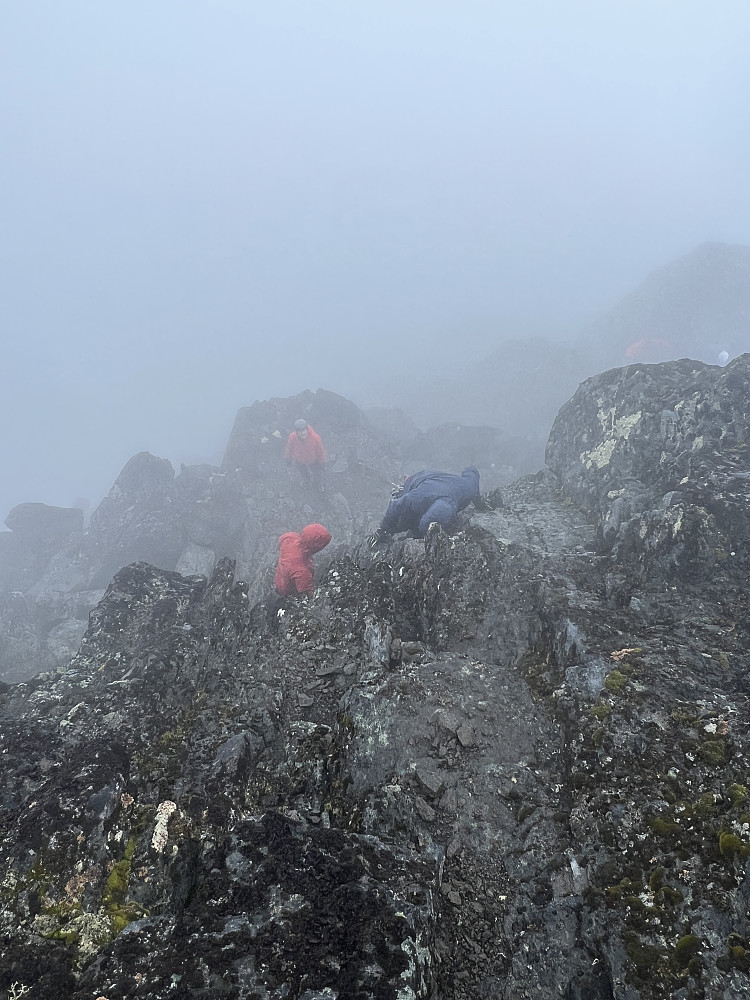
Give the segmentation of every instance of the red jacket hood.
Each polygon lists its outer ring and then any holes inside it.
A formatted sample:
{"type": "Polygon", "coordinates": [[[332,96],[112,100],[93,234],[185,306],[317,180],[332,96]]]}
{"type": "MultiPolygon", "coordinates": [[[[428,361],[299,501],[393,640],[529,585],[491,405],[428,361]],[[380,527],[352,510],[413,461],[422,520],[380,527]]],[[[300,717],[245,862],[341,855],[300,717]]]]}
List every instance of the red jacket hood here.
{"type": "Polygon", "coordinates": [[[317,523],[313,523],[304,527],[300,534],[300,539],[301,547],[308,553],[315,553],[326,547],[330,542],[332,537],[328,530],[322,525],[317,523]]]}

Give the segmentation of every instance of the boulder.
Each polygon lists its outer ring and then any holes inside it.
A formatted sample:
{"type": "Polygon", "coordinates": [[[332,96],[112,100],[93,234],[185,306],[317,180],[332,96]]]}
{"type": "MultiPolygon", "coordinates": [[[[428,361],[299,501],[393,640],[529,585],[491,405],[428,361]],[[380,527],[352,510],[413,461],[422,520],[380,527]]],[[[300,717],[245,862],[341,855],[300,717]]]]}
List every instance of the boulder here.
{"type": "Polygon", "coordinates": [[[295,420],[302,418],[308,421],[321,436],[331,461],[335,463],[338,451],[344,439],[352,437],[365,422],[362,414],[352,402],[330,391],[319,389],[314,393],[308,390],[292,397],[260,401],[238,411],[222,462],[222,470],[242,469],[253,478],[278,474],[282,467],[284,451],[289,433],[294,429],[295,420]]]}
{"type": "Polygon", "coordinates": [[[713,572],[719,562],[741,573],[749,566],[750,525],[747,504],[750,419],[745,401],[750,391],[750,354],[744,354],[723,368],[686,360],[660,365],[635,365],[607,372],[586,381],[559,413],[551,431],[546,458],[568,495],[600,521],[603,542],[620,560],[667,575],[686,573],[699,578],[713,572]]]}
{"type": "Polygon", "coordinates": [[[12,531],[23,537],[28,544],[63,543],[72,533],[83,531],[84,521],[84,513],[82,509],[57,507],[39,503],[22,503],[11,510],[5,520],[6,526],[12,531]]]}

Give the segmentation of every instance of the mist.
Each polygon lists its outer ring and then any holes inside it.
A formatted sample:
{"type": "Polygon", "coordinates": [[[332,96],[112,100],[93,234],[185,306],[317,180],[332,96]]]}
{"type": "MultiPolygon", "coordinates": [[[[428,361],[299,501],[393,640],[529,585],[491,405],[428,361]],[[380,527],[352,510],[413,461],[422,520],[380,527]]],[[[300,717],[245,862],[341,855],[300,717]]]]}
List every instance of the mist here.
{"type": "Polygon", "coordinates": [[[175,462],[219,461],[238,407],[322,385],[368,406],[411,391],[426,376],[444,376],[483,357],[509,336],[569,337],[662,265],[706,241],[750,243],[749,162],[745,101],[750,89],[750,11],[739,0],[712,7],[689,0],[500,4],[475,2],[255,3],[244,0],[133,2],[124,6],[43,0],[1,8],[0,27],[3,348],[1,517],[23,500],[63,505],[101,499],[130,455],[145,449],[175,462]]]}

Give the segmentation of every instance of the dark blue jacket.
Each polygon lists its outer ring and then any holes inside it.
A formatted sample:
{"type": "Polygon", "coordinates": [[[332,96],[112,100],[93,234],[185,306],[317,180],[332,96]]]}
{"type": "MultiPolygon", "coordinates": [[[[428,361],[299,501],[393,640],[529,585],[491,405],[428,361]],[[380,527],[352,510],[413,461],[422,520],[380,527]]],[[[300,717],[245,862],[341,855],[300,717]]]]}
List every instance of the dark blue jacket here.
{"type": "Polygon", "coordinates": [[[479,471],[470,466],[459,475],[433,470],[424,470],[413,475],[405,481],[403,494],[390,502],[380,527],[383,532],[390,534],[401,531],[413,530],[420,538],[424,536],[430,523],[436,522],[445,528],[450,527],[459,511],[463,510],[470,502],[479,496],[479,471]]]}

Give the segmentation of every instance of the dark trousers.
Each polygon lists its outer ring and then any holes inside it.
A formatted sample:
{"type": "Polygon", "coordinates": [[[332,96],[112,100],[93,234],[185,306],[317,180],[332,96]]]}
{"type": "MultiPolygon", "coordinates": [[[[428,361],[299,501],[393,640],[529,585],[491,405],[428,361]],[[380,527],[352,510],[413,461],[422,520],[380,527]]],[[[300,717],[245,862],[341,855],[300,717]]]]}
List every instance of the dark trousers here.
{"type": "Polygon", "coordinates": [[[310,465],[300,463],[296,463],[298,469],[303,483],[307,484],[311,484],[318,490],[322,489],[323,481],[323,467],[321,463],[317,462],[310,465]]]}

